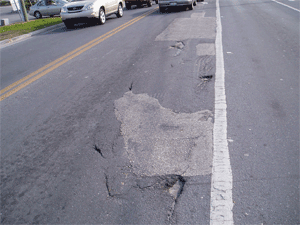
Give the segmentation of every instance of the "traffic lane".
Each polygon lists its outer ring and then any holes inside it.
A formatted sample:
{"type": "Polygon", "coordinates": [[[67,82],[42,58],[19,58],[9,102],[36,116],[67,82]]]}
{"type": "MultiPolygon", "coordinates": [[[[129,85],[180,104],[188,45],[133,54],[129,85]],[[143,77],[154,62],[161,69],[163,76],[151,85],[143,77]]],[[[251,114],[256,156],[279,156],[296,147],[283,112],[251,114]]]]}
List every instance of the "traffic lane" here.
{"type": "MultiPolygon", "coordinates": [[[[106,132],[105,137],[109,145],[113,141],[114,127],[119,125],[112,119],[113,111],[111,111],[113,99],[110,100],[109,90],[115,94],[115,90],[123,89],[123,92],[127,91],[129,87],[118,87],[115,83],[128,77],[122,73],[121,77],[119,73],[123,71],[123,64],[126,65],[123,50],[122,55],[118,54],[118,46],[121,50],[123,41],[119,40],[107,43],[109,44],[94,49],[93,54],[85,54],[66,65],[62,68],[62,72],[55,71],[34,84],[39,89],[30,89],[30,101],[25,103],[27,90],[23,90],[19,93],[3,102],[11,101],[9,105],[4,105],[5,110],[10,110],[9,114],[3,113],[4,117],[7,116],[8,123],[2,127],[5,141],[2,141],[6,147],[15,141],[9,139],[9,132],[13,130],[20,125],[27,128],[27,132],[31,134],[37,134],[40,138],[29,138],[19,137],[15,132],[14,139],[22,146],[31,145],[37,142],[37,147],[33,147],[31,152],[24,153],[20,158],[30,155],[27,164],[34,168],[33,174],[39,174],[39,167],[48,172],[48,176],[55,180],[55,185],[50,185],[49,189],[41,187],[41,192],[45,193],[44,189],[56,198],[58,203],[62,203],[62,207],[67,204],[66,211],[70,213],[79,211],[85,212],[84,208],[68,193],[68,184],[75,189],[75,194],[80,197],[83,196],[77,188],[75,184],[80,183],[80,187],[88,197],[85,201],[80,198],[82,205],[86,206],[88,199],[95,198],[99,195],[91,196],[87,192],[91,191],[85,189],[83,184],[75,180],[81,178],[81,174],[77,171],[76,175],[66,172],[67,178],[67,182],[62,182],[63,178],[63,171],[69,170],[73,170],[71,165],[74,164],[82,171],[87,171],[86,164],[93,171],[92,166],[94,161],[92,157],[100,156],[94,154],[93,146],[96,140],[92,139],[88,141],[85,132],[91,132],[91,139],[95,134],[95,126],[105,125],[106,132]],[[70,126],[73,122],[82,128],[77,130],[82,134],[75,137],[70,136],[74,132],[70,126]],[[84,163],[83,159],[76,163],[76,152],[71,151],[71,149],[78,149],[77,154],[85,157],[88,155],[88,163],[84,163]],[[55,169],[47,164],[47,157],[49,161],[54,161],[56,167],[61,168],[58,172],[58,180],[54,178],[55,173],[55,169]],[[66,149],[66,157],[61,151],[67,140],[71,140],[70,147],[66,149]],[[39,128],[44,122],[47,127],[48,132],[43,132],[39,128]],[[94,116],[89,113],[90,108],[97,104],[94,116]],[[44,148],[39,139],[43,137],[42,133],[46,133],[44,136],[46,146],[44,148]],[[71,200],[75,202],[75,209],[71,210],[69,203],[71,200]],[[61,134],[57,136],[51,135],[50,129],[61,134]],[[99,68],[99,58],[106,62],[99,68]],[[20,95],[22,100],[19,105],[18,102],[14,104],[20,95]],[[105,79],[110,81],[104,85],[102,84],[105,79]],[[103,113],[105,120],[98,118],[103,113]],[[41,159],[34,163],[30,159],[41,159]],[[82,147],[82,137],[86,143],[82,147]],[[80,117],[76,116],[78,112],[82,112],[80,117]],[[19,111],[22,111],[27,108],[20,116],[19,111]],[[15,124],[13,118],[18,118],[15,124]],[[52,156],[53,152],[59,157],[52,156]],[[33,98],[41,100],[31,101],[33,98]],[[45,150],[47,147],[53,151],[45,150]],[[57,126],[60,120],[61,126],[57,126]],[[55,187],[57,186],[58,192],[56,192],[55,187]],[[109,47],[113,45],[116,49],[109,47]],[[107,106],[109,99],[111,103],[107,106]],[[65,75],[63,82],[62,75],[65,75]],[[113,55],[109,58],[109,53],[113,55]],[[106,121],[110,121],[108,125],[106,121]],[[55,123],[54,127],[51,123],[55,123]],[[62,121],[62,116],[65,117],[62,121]],[[90,123],[90,128],[87,127],[90,123]],[[44,167],[42,162],[45,162],[44,167]],[[18,106],[17,108],[12,106],[18,106]]],[[[4,217],[6,221],[15,218],[17,222],[23,214],[26,215],[21,206],[25,203],[21,201],[19,205],[15,207],[14,214],[4,213],[4,217]]],[[[28,185],[36,186],[39,182],[28,174],[28,183],[23,181],[21,185],[16,185],[14,190],[20,191],[21,187],[28,185]],[[29,183],[34,179],[33,184],[29,183]]],[[[31,202],[34,203],[34,199],[45,198],[49,199],[49,196],[40,196],[35,192],[31,202]]],[[[19,154],[8,147],[3,158],[5,158],[6,154],[14,155],[19,154]]],[[[101,185],[101,196],[104,200],[108,194],[101,185]]],[[[94,208],[104,212],[98,206],[105,205],[112,210],[113,207],[97,201],[98,207],[94,208]]],[[[40,214],[33,211],[34,217],[28,216],[28,222],[40,214]]],[[[50,180],[41,180],[42,185],[49,185],[50,180]]],[[[80,212],[81,220],[86,220],[87,216],[80,212]]],[[[44,217],[39,220],[50,222],[51,219],[44,217]]],[[[25,168],[20,176],[20,177],[27,176],[25,168]]],[[[105,179],[102,175],[100,184],[105,184],[105,179]]],[[[12,166],[11,171],[5,171],[11,175],[14,168],[12,166]]],[[[29,208],[34,209],[36,204],[32,204],[29,208]]],[[[67,219],[68,214],[64,219],[72,221],[72,217],[67,219]]],[[[43,210],[50,214],[52,213],[42,207],[43,210]]],[[[9,208],[9,201],[3,201],[7,205],[9,208]]],[[[92,175],[97,182],[98,176],[92,175]]],[[[50,200],[48,204],[53,204],[54,200],[50,200]]],[[[99,190],[93,182],[94,189],[99,190]]],[[[93,216],[93,222],[98,223],[93,216]]],[[[102,168],[95,170],[102,172],[102,168]]],[[[4,182],[9,184],[11,180],[4,182]]],[[[12,175],[13,179],[17,177],[12,175]]],[[[52,220],[56,221],[54,216],[52,220]]]]}
{"type": "Polygon", "coordinates": [[[234,213],[234,223],[268,223],[295,224],[299,222],[299,197],[298,193],[299,175],[299,79],[299,34],[298,17],[293,10],[287,12],[280,9],[275,5],[263,1],[259,4],[248,4],[247,0],[239,3],[232,1],[232,7],[228,7],[230,2],[226,1],[227,5],[221,9],[223,32],[223,42],[225,61],[226,85],[226,91],[228,106],[228,134],[234,185],[233,189],[234,213]]]}
{"type": "MultiPolygon", "coordinates": [[[[106,33],[120,25],[129,21],[131,17],[125,14],[122,18],[118,20],[113,16],[107,19],[107,22],[104,26],[82,25],[75,29],[67,30],[64,26],[49,32],[37,35],[23,42],[14,44],[14,45],[1,49],[2,54],[7,56],[1,60],[2,65],[2,88],[16,81],[52,61],[86,43],[106,33]],[[21,61],[25,63],[15,68],[14,61],[21,61]]],[[[136,14],[140,15],[148,9],[141,9],[136,14]]]]}
{"type": "Polygon", "coordinates": [[[81,46],[59,58],[44,66],[34,72],[14,83],[1,90],[1,95],[2,93],[1,100],[2,100],[17,92],[19,90],[28,85],[47,74],[48,73],[53,70],[77,56],[90,49],[102,42],[108,38],[116,34],[131,25],[137,22],[153,12],[157,11],[157,7],[152,10],[148,11],[140,16],[134,19],[133,19],[126,23],[110,31],[105,34],[100,36],[93,40],[81,46]]]}
{"type": "Polygon", "coordinates": [[[184,178],[186,182],[183,193],[173,208],[174,198],[163,188],[168,180],[176,182],[181,179],[172,176],[137,178],[132,172],[127,157],[123,155],[124,141],[120,133],[120,123],[116,118],[114,101],[120,99],[131,89],[135,95],[145,93],[151,98],[159,99],[161,106],[178,112],[191,113],[206,109],[213,110],[213,82],[203,82],[194,70],[196,53],[195,47],[208,39],[186,41],[184,50],[178,55],[178,49],[172,46],[176,46],[176,41],[155,41],[156,37],[163,32],[176,17],[189,17],[195,10],[179,13],[153,14],[119,33],[63,65],[42,78],[1,102],[2,110],[1,142],[4,150],[2,157],[2,183],[3,223],[13,223],[33,221],[37,223],[97,223],[102,220],[111,223],[164,223],[171,220],[209,223],[209,207],[210,175],[204,175],[184,178]],[[187,104],[193,100],[197,102],[192,105],[187,104]],[[152,185],[158,182],[159,186],[152,185]],[[100,149],[98,153],[95,149],[100,149]]]}
{"type": "Polygon", "coordinates": [[[124,10],[124,15],[122,18],[118,18],[114,15],[110,16],[107,21],[103,26],[88,24],[80,24],[74,29],[66,29],[66,27],[62,26],[49,32],[36,35],[28,39],[1,49],[1,54],[6,56],[1,59],[2,76],[1,77],[1,89],[2,89],[19,80],[42,67],[81,46],[131,20],[154,8],[154,7],[150,8],[143,8],[136,10],[129,10],[131,11],[124,10]],[[18,66],[15,66],[15,62],[18,62],[18,66]]]}
{"type": "MultiPolygon", "coordinates": [[[[108,61],[110,60],[105,57],[113,57],[114,55],[113,53],[117,52],[116,43],[119,45],[117,46],[121,46],[121,50],[123,44],[120,38],[118,38],[118,35],[115,35],[118,41],[115,43],[113,41],[111,45],[106,45],[106,49],[98,52],[97,57],[93,57],[93,61],[105,60],[109,60],[108,61]]],[[[100,43],[99,45],[85,52],[84,53],[83,55],[79,55],[80,59],[74,59],[81,61],[83,56],[84,54],[85,56],[85,60],[89,60],[89,59],[88,55],[89,51],[96,51],[93,49],[95,49],[99,46],[103,46],[103,43],[100,43]]],[[[82,63],[84,64],[81,64],[81,70],[86,70],[85,74],[86,73],[89,72],[89,66],[88,62],[87,64],[82,63]]],[[[74,65],[75,66],[77,65],[76,63],[74,64],[70,61],[69,60],[68,64],[63,64],[64,66],[68,65],[72,70],[74,65]]],[[[54,53],[55,53],[61,49],[54,49],[54,47],[52,47],[52,51],[51,52],[49,47],[49,54],[50,55],[52,55],[54,53]]],[[[18,48],[19,45],[24,44],[24,49],[26,46],[29,40],[22,43],[17,43],[15,48],[18,48]]],[[[74,41],[80,38],[74,37],[74,34],[73,36],[72,33],[67,37],[72,37],[75,39],[73,39],[74,41]]],[[[11,61],[11,65],[12,63],[16,68],[17,61],[11,61]]],[[[47,45],[47,41],[46,40],[43,46],[50,47],[47,45]]],[[[104,26],[99,26],[99,28],[105,28],[106,23],[104,26]]],[[[13,95],[11,99],[15,99],[17,97],[13,95]]],[[[127,33],[126,29],[121,31],[122,33],[126,32],[127,33]]],[[[32,61],[36,60],[33,58],[28,59],[31,61],[32,61]]],[[[139,44],[139,42],[135,41],[132,43],[139,44]]],[[[124,59],[121,60],[125,60],[127,58],[125,53],[124,59]]],[[[74,44],[70,46],[74,48],[79,46],[76,46],[74,47],[74,44]]],[[[38,82],[43,80],[45,78],[43,77],[42,79],[38,80],[38,82]]],[[[18,91],[17,94],[18,95],[23,96],[18,91]]],[[[47,39],[49,35],[45,34],[45,36],[47,39]]],[[[90,27],[87,28],[85,27],[81,29],[89,29],[90,27]]],[[[67,41],[66,39],[66,43],[73,42],[71,41],[67,41]]],[[[131,32],[135,31],[132,28],[131,27],[131,32]]],[[[21,117],[19,122],[21,122],[21,120],[24,120],[21,117]]],[[[48,59],[44,59],[46,60],[49,62],[51,61],[48,59]]],[[[48,75],[50,79],[51,79],[51,75],[48,75]]],[[[78,31],[75,28],[74,32],[78,31]]],[[[84,34],[85,36],[87,31],[85,31],[84,34]]],[[[59,32],[62,29],[58,29],[59,32]]],[[[29,51],[26,51],[26,53],[29,53],[29,51]]],[[[115,62],[115,60],[110,61],[113,62],[115,62]]],[[[22,65],[25,67],[26,69],[26,65],[22,65]]],[[[55,72],[56,72],[56,70],[52,70],[55,72]]],[[[27,90],[30,90],[30,87],[28,87],[29,89],[27,90]]],[[[23,121],[26,122],[26,119],[23,121]]],[[[104,31],[107,31],[108,27],[107,29],[104,31]]],[[[52,88],[51,84],[50,87],[51,88],[52,88]]],[[[128,26],[127,31],[129,28],[128,26]]],[[[108,38],[111,39],[112,37],[108,38]]],[[[28,117],[30,114],[29,112],[28,117]]],[[[84,44],[86,42],[85,40],[84,44]]],[[[29,62],[26,63],[29,64],[29,62]]],[[[40,66],[40,65],[41,64],[37,65],[40,66]]],[[[28,74],[29,73],[25,74],[28,75],[28,74]]],[[[60,79],[60,77],[57,78],[60,79]]],[[[17,125],[18,123],[18,122],[16,123],[17,125]]],[[[72,32],[73,30],[70,31],[72,32]]],[[[50,36],[52,35],[51,33],[50,36]]],[[[15,46],[10,46],[13,47],[15,46]]],[[[41,67],[36,67],[39,68],[41,67]]]]}

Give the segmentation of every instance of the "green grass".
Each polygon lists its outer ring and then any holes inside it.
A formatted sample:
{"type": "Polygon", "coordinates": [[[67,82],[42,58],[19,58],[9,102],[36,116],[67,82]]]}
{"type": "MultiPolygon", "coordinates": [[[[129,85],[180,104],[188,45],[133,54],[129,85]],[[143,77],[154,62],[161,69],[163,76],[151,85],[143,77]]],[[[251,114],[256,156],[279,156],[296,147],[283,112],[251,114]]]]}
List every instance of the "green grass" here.
{"type": "Polygon", "coordinates": [[[10,39],[14,37],[29,33],[50,26],[61,23],[62,21],[60,17],[55,17],[57,18],[48,18],[35,20],[27,22],[17,23],[11,25],[5,26],[0,27],[0,41],[7,39],[10,39]]]}

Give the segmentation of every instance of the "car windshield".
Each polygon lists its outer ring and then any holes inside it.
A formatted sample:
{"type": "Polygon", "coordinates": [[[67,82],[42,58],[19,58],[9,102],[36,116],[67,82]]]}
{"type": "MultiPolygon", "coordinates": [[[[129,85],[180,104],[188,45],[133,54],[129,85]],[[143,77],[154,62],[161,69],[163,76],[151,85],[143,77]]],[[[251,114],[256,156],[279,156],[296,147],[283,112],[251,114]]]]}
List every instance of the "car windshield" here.
{"type": "Polygon", "coordinates": [[[43,0],[42,1],[38,1],[35,5],[36,6],[44,6],[45,5],[45,1],[43,0]]]}
{"type": "Polygon", "coordinates": [[[71,0],[71,2],[75,2],[86,1],[93,1],[91,0],[71,0]]]}

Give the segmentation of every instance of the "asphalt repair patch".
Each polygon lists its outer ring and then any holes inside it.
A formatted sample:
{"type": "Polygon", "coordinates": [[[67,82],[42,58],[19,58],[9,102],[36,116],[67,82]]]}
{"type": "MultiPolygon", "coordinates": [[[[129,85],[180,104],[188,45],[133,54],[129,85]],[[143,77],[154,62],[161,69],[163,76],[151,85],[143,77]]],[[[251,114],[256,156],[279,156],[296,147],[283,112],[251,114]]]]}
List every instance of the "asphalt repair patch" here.
{"type": "Polygon", "coordinates": [[[215,17],[205,17],[205,13],[204,12],[202,13],[193,13],[190,18],[177,18],[160,34],[156,37],[155,41],[174,41],[192,39],[206,38],[210,39],[214,39],[216,34],[215,30],[216,26],[216,21],[215,17]]]}
{"type": "Polygon", "coordinates": [[[176,113],[169,109],[162,107],[157,99],[151,97],[146,94],[135,94],[130,91],[125,93],[123,97],[115,101],[115,113],[117,118],[121,123],[121,133],[124,139],[125,146],[125,150],[124,154],[128,157],[133,168],[133,172],[138,175],[157,176],[171,174],[177,174],[183,176],[189,176],[206,175],[211,174],[212,158],[212,136],[213,132],[212,111],[206,110],[193,113],[176,113]]]}

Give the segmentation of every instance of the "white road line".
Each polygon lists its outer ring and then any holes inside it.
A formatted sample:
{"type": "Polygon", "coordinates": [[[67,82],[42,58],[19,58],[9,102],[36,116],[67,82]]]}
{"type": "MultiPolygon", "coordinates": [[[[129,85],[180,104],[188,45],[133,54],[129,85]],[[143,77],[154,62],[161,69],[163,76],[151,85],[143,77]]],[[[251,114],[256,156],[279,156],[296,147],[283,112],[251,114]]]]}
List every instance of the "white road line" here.
{"type": "Polygon", "coordinates": [[[215,89],[215,111],[213,139],[213,144],[214,148],[213,153],[213,162],[211,186],[210,219],[210,224],[233,224],[233,215],[232,210],[233,206],[232,195],[232,173],[231,169],[227,138],[227,107],[225,91],[225,76],[223,52],[222,39],[222,31],[219,0],[216,0],[217,31],[215,44],[216,46],[216,66],[215,89]]]}
{"type": "Polygon", "coordinates": [[[280,2],[276,1],[277,0],[272,0],[272,1],[287,7],[296,11],[300,12],[300,10],[299,10],[295,8],[280,2]]]}

